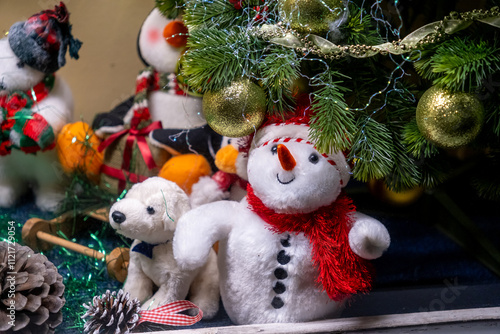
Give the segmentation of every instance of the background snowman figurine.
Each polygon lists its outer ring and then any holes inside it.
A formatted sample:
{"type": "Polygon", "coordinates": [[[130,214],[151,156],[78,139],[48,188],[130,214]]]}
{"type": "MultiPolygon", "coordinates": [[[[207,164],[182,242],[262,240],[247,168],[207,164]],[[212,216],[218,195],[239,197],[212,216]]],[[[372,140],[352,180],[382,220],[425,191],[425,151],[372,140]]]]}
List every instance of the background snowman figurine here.
{"type": "Polygon", "coordinates": [[[217,152],[215,156],[215,164],[218,169],[212,176],[203,176],[193,186],[190,196],[190,201],[193,208],[208,203],[221,200],[228,200],[239,201],[245,197],[248,180],[246,167],[247,166],[249,143],[254,136],[247,136],[239,138],[222,137],[221,147],[217,152]]]}
{"type": "MultiPolygon", "coordinates": [[[[208,163],[214,168],[213,159],[215,152],[220,146],[221,136],[214,132],[207,124],[202,114],[202,102],[201,95],[191,91],[183,85],[177,74],[181,56],[186,47],[188,30],[180,19],[167,18],[158,8],[154,8],[145,20],[139,33],[137,44],[139,55],[143,61],[148,67],[139,74],[136,81],[136,94],[110,112],[97,115],[93,122],[93,127],[99,137],[119,132],[137,119],[148,120],[155,122],[160,121],[162,126],[150,132],[149,137],[151,144],[164,149],[174,156],[168,164],[184,165],[186,169],[193,168],[193,154],[197,154],[206,158],[208,163]]],[[[178,180],[167,171],[177,169],[167,166],[163,168],[167,172],[159,175],[179,184],[183,189],[189,192],[192,184],[196,182],[200,176],[210,174],[191,170],[188,174],[192,176],[192,180],[178,180]],[[181,183],[188,183],[187,187],[181,183]]]]}
{"type": "Polygon", "coordinates": [[[63,2],[53,10],[46,10],[29,18],[28,20],[12,25],[6,37],[0,40],[0,122],[1,126],[0,141],[0,206],[6,207],[10,206],[32,185],[36,196],[36,205],[45,210],[53,210],[65,196],[61,176],[57,165],[58,159],[54,149],[56,136],[64,125],[73,118],[73,98],[69,87],[58,77],[53,74],[65,64],[65,56],[68,49],[71,57],[77,59],[81,42],[73,38],[69,21],[69,14],[63,2]]]}
{"type": "Polygon", "coordinates": [[[356,212],[351,200],[341,191],[350,178],[350,169],[342,153],[320,154],[308,138],[309,128],[306,117],[282,122],[269,123],[258,130],[253,140],[248,159],[248,196],[242,202],[220,201],[200,206],[187,213],[180,219],[174,239],[174,255],[180,266],[186,268],[196,268],[204,263],[214,242],[219,241],[219,262],[221,297],[226,311],[232,321],[237,324],[281,322],[299,322],[335,316],[342,308],[343,303],[349,295],[359,292],[366,292],[370,289],[374,273],[367,260],[379,257],[389,246],[390,238],[386,228],[377,220],[356,212]]]}

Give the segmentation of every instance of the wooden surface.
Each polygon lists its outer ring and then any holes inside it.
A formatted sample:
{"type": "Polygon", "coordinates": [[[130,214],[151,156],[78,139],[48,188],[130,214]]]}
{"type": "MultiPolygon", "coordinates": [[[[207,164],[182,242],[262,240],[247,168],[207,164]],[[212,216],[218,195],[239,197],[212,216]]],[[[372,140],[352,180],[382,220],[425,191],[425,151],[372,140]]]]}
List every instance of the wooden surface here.
{"type": "MultiPolygon", "coordinates": [[[[459,332],[456,328],[466,324],[475,324],[477,328],[463,333],[484,333],[477,326],[483,324],[486,329],[492,329],[492,333],[499,333],[500,313],[500,307],[492,307],[490,308],[468,309],[446,311],[424,312],[401,314],[396,314],[366,317],[344,318],[329,320],[304,323],[284,324],[271,324],[238,326],[216,327],[195,329],[175,330],[156,332],[148,332],[148,334],[182,334],[186,333],[205,334],[252,334],[256,333],[265,334],[295,334],[318,333],[345,332],[356,332],[362,330],[366,330],[400,328],[397,332],[402,333],[404,327],[414,327],[408,330],[413,333],[420,329],[429,332],[444,330],[455,327],[452,332],[459,332]]],[[[385,333],[383,330],[378,332],[385,333]]]]}

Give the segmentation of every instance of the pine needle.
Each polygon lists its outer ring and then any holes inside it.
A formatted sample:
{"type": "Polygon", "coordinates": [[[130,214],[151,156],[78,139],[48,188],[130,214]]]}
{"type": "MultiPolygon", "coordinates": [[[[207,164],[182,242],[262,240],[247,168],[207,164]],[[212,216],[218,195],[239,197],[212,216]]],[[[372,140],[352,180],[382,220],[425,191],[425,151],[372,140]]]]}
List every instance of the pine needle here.
{"type": "Polygon", "coordinates": [[[411,155],[417,159],[425,158],[429,158],[439,153],[438,148],[433,144],[427,140],[425,138],[420,131],[416,122],[416,119],[411,120],[413,121],[408,122],[404,128],[403,133],[403,139],[406,146],[407,150],[411,155]]]}
{"type": "Polygon", "coordinates": [[[324,86],[312,94],[313,98],[312,107],[314,114],[311,118],[310,131],[310,136],[320,151],[325,152],[341,151],[350,147],[353,135],[356,133],[356,125],[353,111],[349,109],[344,98],[344,94],[348,89],[342,86],[342,81],[335,81],[335,78],[339,78],[341,74],[331,70],[328,74],[322,74],[311,81],[315,84],[324,86]]]}
{"type": "Polygon", "coordinates": [[[390,131],[385,125],[376,121],[370,117],[358,119],[358,124],[359,130],[354,138],[352,147],[349,155],[349,159],[354,161],[353,176],[360,181],[366,182],[372,179],[378,179],[386,177],[392,170],[394,162],[392,157],[394,153],[394,147],[392,143],[393,139],[390,131]]]}
{"type": "Polygon", "coordinates": [[[268,110],[282,115],[284,111],[288,111],[291,107],[289,103],[292,99],[292,92],[291,87],[300,74],[299,69],[301,63],[293,49],[276,46],[270,50],[270,53],[265,55],[262,61],[259,62],[260,76],[262,77],[261,82],[264,88],[268,93],[268,110]]]}
{"type": "Polygon", "coordinates": [[[178,17],[184,6],[184,1],[182,0],[155,0],[156,6],[161,13],[166,17],[170,19],[174,19],[178,17]]]}
{"type": "Polygon", "coordinates": [[[377,45],[383,43],[383,39],[378,32],[370,15],[365,10],[360,8],[352,3],[349,3],[349,11],[350,13],[348,21],[340,28],[344,36],[346,36],[342,43],[354,45],[377,45]]]}
{"type": "Polygon", "coordinates": [[[493,43],[482,40],[476,41],[468,38],[454,37],[456,38],[443,42],[428,59],[424,59],[415,63],[415,68],[424,78],[432,80],[434,85],[439,85],[453,91],[473,91],[482,85],[483,81],[487,78],[488,74],[500,70],[500,49],[493,43]]]}
{"type": "Polygon", "coordinates": [[[212,91],[218,90],[227,86],[236,79],[244,75],[249,76],[253,76],[258,66],[257,61],[262,55],[263,47],[257,39],[247,34],[244,30],[237,28],[231,31],[212,28],[207,29],[199,29],[191,33],[188,42],[188,49],[184,55],[184,59],[182,71],[190,87],[201,92],[212,91]]]}
{"type": "Polygon", "coordinates": [[[399,191],[412,188],[418,185],[421,178],[421,174],[414,159],[406,152],[406,149],[402,142],[402,138],[394,138],[394,157],[393,155],[394,162],[393,169],[390,175],[386,179],[386,183],[389,189],[395,191],[399,191]]]}
{"type": "Polygon", "coordinates": [[[224,29],[242,25],[244,18],[239,11],[237,11],[229,1],[219,0],[215,0],[207,2],[202,2],[194,0],[186,0],[185,13],[183,19],[190,32],[191,33],[198,29],[208,29],[213,28],[224,29]]]}

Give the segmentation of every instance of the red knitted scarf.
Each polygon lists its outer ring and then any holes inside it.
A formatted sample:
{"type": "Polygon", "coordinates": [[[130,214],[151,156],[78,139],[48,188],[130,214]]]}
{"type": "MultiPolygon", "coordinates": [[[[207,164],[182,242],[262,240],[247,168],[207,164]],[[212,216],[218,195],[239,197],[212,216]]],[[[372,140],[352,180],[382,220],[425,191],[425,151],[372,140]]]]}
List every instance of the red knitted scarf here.
{"type": "Polygon", "coordinates": [[[265,206],[259,198],[255,195],[250,184],[247,189],[247,199],[250,209],[270,225],[270,229],[276,233],[290,232],[295,234],[302,233],[308,238],[312,247],[312,258],[319,272],[318,281],[331,299],[339,301],[354,293],[361,292],[366,292],[370,290],[374,274],[373,268],[369,262],[355,254],[349,246],[348,235],[352,222],[348,214],[355,211],[355,207],[349,197],[342,192],[335,202],[327,206],[322,207],[311,213],[281,214],[265,206]]]}

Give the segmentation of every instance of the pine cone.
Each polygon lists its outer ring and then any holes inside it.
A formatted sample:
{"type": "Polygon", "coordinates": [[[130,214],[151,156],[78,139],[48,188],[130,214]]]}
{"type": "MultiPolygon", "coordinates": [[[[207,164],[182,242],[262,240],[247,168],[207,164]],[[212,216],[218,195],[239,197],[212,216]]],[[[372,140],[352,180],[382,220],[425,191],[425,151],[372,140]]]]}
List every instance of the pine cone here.
{"type": "Polygon", "coordinates": [[[84,329],[84,333],[97,334],[128,334],[131,330],[137,326],[139,320],[140,302],[136,299],[130,299],[129,292],[125,293],[123,290],[119,290],[117,294],[114,290],[111,294],[109,290],[100,297],[95,295],[92,303],[82,305],[88,310],[81,318],[91,317],[85,322],[84,329]]]}
{"type": "Polygon", "coordinates": [[[65,303],[64,293],[65,287],[62,281],[62,276],[58,273],[57,269],[44,255],[35,253],[29,247],[0,241],[0,333],[8,333],[13,332],[26,334],[33,333],[40,334],[52,332],[62,321],[61,309],[65,303]]]}

